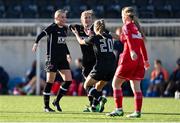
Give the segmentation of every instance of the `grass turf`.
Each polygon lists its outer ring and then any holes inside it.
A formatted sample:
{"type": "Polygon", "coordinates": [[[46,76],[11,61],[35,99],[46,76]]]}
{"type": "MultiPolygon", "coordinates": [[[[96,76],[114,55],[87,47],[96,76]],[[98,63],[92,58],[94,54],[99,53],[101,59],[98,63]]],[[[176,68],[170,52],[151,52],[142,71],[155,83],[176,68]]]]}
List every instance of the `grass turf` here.
{"type": "MultiPolygon", "coordinates": [[[[142,117],[140,118],[134,119],[126,118],[125,115],[132,112],[134,107],[133,106],[133,98],[129,98],[125,97],[123,102],[123,106],[125,113],[126,114],[122,117],[108,117],[105,115],[107,112],[111,112],[114,108],[114,104],[113,99],[112,97],[108,97],[108,101],[105,107],[105,111],[102,113],[86,113],[82,112],[82,111],[86,104],[88,104],[87,97],[64,97],[61,101],[61,106],[63,110],[63,112],[48,113],[43,112],[43,100],[42,96],[0,96],[0,122],[180,122],[180,100],[176,100],[172,98],[144,98],[143,102],[142,117]]],[[[53,101],[52,100],[56,97],[51,97],[51,102],[53,101]]],[[[50,106],[54,108],[52,105],[50,106]]]]}

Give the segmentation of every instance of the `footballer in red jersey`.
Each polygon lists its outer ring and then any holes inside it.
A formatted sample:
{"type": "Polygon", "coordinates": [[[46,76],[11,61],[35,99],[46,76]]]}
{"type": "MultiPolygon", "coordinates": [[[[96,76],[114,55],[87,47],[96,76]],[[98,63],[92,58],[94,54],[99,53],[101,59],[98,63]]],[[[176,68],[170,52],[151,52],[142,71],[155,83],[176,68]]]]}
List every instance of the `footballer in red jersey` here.
{"type": "Polygon", "coordinates": [[[134,94],[134,96],[135,112],[126,116],[129,117],[136,118],[141,116],[142,98],[143,98],[140,86],[140,81],[144,78],[145,70],[149,68],[150,64],[149,65],[146,49],[144,44],[145,36],[140,26],[136,16],[133,8],[131,7],[126,7],[122,9],[122,19],[123,23],[122,32],[120,38],[124,45],[124,49],[120,57],[119,61],[112,84],[113,88],[113,93],[115,104],[116,109],[112,112],[107,114],[109,116],[123,116],[124,114],[122,106],[123,97],[122,90],[121,86],[125,80],[129,80],[134,94]]]}

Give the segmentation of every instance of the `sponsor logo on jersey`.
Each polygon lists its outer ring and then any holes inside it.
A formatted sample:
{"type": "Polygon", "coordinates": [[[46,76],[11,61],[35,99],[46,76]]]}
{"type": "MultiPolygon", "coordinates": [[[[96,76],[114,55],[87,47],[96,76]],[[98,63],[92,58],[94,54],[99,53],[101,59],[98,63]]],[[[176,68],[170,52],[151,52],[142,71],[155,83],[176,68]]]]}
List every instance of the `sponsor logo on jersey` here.
{"type": "Polygon", "coordinates": [[[67,40],[63,37],[58,37],[58,39],[57,43],[60,44],[65,44],[66,43],[65,40],[67,40]]]}
{"type": "Polygon", "coordinates": [[[132,34],[132,38],[135,39],[142,39],[142,36],[140,32],[137,33],[139,34],[132,34]]]}

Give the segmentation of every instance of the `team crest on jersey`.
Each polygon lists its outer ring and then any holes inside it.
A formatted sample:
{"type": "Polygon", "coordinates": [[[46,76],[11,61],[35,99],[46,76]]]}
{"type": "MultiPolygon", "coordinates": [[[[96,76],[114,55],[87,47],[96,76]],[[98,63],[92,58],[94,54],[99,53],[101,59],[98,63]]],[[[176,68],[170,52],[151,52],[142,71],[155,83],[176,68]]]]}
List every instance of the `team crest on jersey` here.
{"type": "Polygon", "coordinates": [[[57,43],[60,44],[65,44],[65,38],[63,37],[58,37],[58,39],[57,43]]]}

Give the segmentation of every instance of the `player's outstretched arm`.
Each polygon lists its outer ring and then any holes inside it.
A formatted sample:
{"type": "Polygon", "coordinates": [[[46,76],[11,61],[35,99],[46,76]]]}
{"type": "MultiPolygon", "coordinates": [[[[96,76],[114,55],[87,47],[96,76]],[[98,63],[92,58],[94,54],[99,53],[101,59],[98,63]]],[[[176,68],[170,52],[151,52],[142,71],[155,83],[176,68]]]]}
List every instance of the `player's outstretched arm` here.
{"type": "Polygon", "coordinates": [[[34,43],[32,48],[32,52],[36,52],[38,45],[37,43],[34,43]]]}
{"type": "Polygon", "coordinates": [[[47,34],[46,33],[45,31],[42,31],[37,37],[34,44],[33,43],[32,52],[36,52],[38,45],[38,43],[41,39],[43,37],[47,34]]]}
{"type": "Polygon", "coordinates": [[[85,41],[80,37],[76,28],[72,28],[72,32],[73,32],[77,39],[80,44],[85,44],[85,41]]]}

